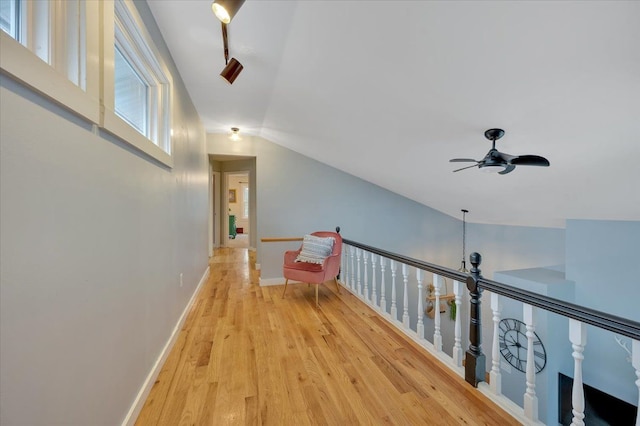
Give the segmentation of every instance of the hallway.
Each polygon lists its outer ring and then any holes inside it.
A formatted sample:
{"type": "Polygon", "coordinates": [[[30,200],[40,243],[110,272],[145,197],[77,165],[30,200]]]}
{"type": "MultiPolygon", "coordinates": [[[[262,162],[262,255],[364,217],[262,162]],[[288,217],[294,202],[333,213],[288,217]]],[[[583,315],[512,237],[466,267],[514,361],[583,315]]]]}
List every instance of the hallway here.
{"type": "Polygon", "coordinates": [[[192,425],[247,424],[292,425],[321,424],[339,425],[368,424],[509,425],[518,423],[411,341],[396,332],[383,320],[344,289],[339,296],[333,285],[320,287],[320,310],[315,309],[314,290],[303,284],[290,285],[285,298],[281,299],[283,286],[261,287],[257,285],[259,272],[254,269],[255,253],[244,249],[221,248],[216,250],[210,262],[211,276],[201,291],[137,421],[137,425],[192,425]]]}

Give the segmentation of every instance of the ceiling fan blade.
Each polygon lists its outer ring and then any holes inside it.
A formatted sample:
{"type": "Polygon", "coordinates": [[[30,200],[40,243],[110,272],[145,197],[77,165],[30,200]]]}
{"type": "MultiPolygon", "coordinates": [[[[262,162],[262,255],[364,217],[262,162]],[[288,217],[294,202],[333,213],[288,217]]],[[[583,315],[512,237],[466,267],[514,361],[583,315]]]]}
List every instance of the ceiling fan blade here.
{"type": "Polygon", "coordinates": [[[519,157],[508,154],[500,152],[498,152],[499,155],[506,163],[511,164],[512,160],[516,158],[518,158],[519,157]]]}
{"type": "Polygon", "coordinates": [[[451,162],[474,162],[478,163],[478,161],[473,159],[461,158],[457,158],[449,160],[451,162]]]}
{"type": "Polygon", "coordinates": [[[453,171],[454,172],[456,172],[478,166],[478,164],[474,164],[476,165],[473,165],[461,168],[453,171]]]}
{"type": "Polygon", "coordinates": [[[515,165],[509,164],[504,170],[498,173],[502,175],[507,174],[514,170],[515,169],[515,165]]]}
{"type": "Polygon", "coordinates": [[[540,156],[534,155],[522,155],[512,159],[509,164],[518,165],[539,166],[543,166],[545,167],[550,165],[549,161],[545,158],[540,156]]]}

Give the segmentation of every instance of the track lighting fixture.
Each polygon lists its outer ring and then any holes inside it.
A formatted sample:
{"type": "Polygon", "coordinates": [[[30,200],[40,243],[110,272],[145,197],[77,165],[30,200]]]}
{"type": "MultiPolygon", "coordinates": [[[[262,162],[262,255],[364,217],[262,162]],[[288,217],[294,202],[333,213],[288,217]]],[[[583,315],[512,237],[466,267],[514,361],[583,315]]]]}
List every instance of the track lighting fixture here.
{"type": "Polygon", "coordinates": [[[233,18],[246,0],[215,0],[212,5],[212,11],[216,16],[222,23],[226,24],[230,23],[233,18]]]}
{"type": "Polygon", "coordinates": [[[222,27],[223,43],[225,62],[226,66],[220,74],[222,78],[230,84],[234,84],[233,83],[243,69],[243,65],[239,61],[234,58],[229,59],[228,38],[228,33],[227,24],[222,23],[222,27]]]}
{"type": "Polygon", "coordinates": [[[238,61],[234,58],[231,59],[220,74],[221,77],[230,84],[234,84],[233,83],[243,69],[243,65],[238,61]]]}

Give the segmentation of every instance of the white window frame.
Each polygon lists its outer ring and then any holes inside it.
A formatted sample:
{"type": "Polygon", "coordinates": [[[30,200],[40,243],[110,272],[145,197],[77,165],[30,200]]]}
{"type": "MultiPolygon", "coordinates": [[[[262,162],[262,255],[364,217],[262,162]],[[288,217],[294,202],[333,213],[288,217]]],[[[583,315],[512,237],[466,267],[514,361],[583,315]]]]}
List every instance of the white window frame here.
{"type": "Polygon", "coordinates": [[[0,69],[13,78],[27,85],[48,98],[94,123],[98,123],[100,119],[99,84],[99,61],[97,56],[89,53],[99,51],[100,2],[55,0],[45,2],[20,0],[20,19],[18,41],[3,31],[0,31],[0,69]]]}
{"type": "Polygon", "coordinates": [[[171,135],[173,84],[171,73],[158,52],[132,0],[19,0],[20,13],[17,40],[0,29],[0,71],[54,102],[95,124],[168,167],[173,168],[171,135]],[[156,88],[154,95],[150,97],[151,109],[159,112],[150,116],[148,124],[152,130],[147,138],[114,113],[114,54],[116,39],[116,25],[120,25],[118,31],[118,43],[130,44],[128,52],[140,59],[138,70],[144,69],[144,78],[156,88]]]}
{"type": "Polygon", "coordinates": [[[173,159],[171,155],[171,111],[173,84],[171,74],[158,52],[139,15],[133,2],[129,0],[106,0],[102,2],[105,9],[105,23],[103,40],[104,64],[103,70],[102,99],[104,110],[101,127],[169,167],[173,167],[173,159]],[[116,43],[125,57],[149,86],[150,92],[148,109],[153,112],[148,116],[148,138],[115,113],[115,47],[116,43]]]}

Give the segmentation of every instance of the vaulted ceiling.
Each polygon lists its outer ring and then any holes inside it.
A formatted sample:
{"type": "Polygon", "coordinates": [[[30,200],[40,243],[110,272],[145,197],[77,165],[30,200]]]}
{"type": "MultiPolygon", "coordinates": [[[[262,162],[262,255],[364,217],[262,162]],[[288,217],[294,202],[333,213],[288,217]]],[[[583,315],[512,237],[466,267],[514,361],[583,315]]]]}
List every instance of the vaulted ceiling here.
{"type": "Polygon", "coordinates": [[[209,0],[149,0],[149,5],[208,133],[222,133],[237,125],[246,134],[257,135],[458,218],[462,207],[471,211],[467,218],[473,222],[562,228],[566,219],[640,220],[640,1],[247,1],[229,26],[230,53],[246,67],[232,86],[218,76],[224,65],[220,22],[212,14],[209,0]],[[496,143],[498,149],[510,154],[538,154],[550,159],[551,167],[519,167],[508,175],[487,174],[476,168],[453,173],[462,163],[448,163],[454,157],[481,159],[491,146],[482,133],[493,126],[505,129],[506,135],[496,143]]]}

